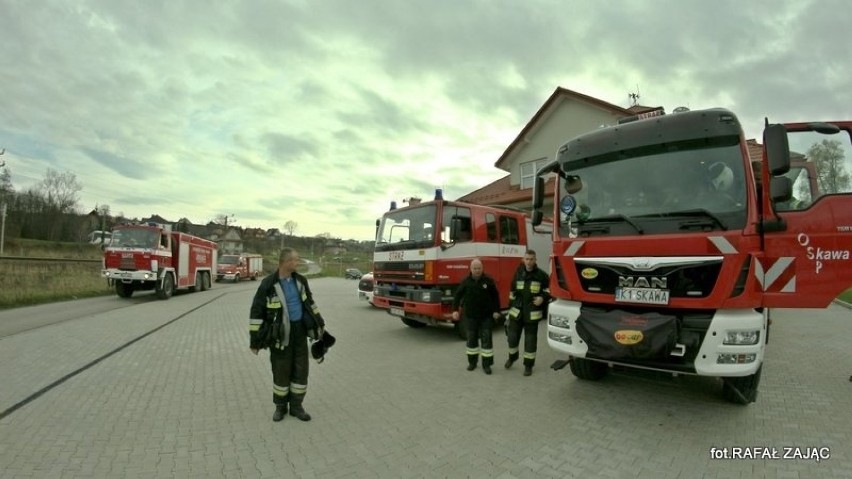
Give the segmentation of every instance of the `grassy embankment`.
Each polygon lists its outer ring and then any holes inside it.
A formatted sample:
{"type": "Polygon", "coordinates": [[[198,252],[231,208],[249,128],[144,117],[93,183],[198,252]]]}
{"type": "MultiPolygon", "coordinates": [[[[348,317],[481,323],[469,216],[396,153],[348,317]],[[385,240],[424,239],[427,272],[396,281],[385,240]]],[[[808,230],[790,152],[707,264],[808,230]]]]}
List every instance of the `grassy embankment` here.
{"type": "MultiPolygon", "coordinates": [[[[69,262],[23,261],[0,261],[0,309],[114,294],[114,290],[107,285],[107,281],[101,275],[101,266],[102,250],[96,245],[30,240],[11,239],[6,241],[4,248],[4,256],[44,258],[79,259],[98,260],[94,262],[73,263],[69,262]]],[[[328,265],[318,276],[342,276],[342,265],[328,265]]],[[[264,257],[264,272],[268,273],[275,269],[277,257],[264,257]]],[[[360,267],[363,272],[369,271],[369,261],[363,261],[346,267],[360,267]]]]}

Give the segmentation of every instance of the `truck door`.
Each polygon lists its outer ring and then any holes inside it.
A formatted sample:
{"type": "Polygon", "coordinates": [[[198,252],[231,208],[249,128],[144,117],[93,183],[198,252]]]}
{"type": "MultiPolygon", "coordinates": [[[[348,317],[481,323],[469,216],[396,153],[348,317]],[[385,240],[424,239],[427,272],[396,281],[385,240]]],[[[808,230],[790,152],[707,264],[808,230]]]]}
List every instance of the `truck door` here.
{"type": "Polygon", "coordinates": [[[764,137],[764,161],[763,178],[769,178],[770,188],[763,180],[762,197],[764,208],[764,256],[756,259],[754,263],[758,286],[763,289],[764,307],[825,308],[842,292],[852,287],[852,136],[852,122],[831,122],[827,123],[800,123],[783,125],[786,130],[788,171],[773,176],[771,155],[779,159],[777,134],[773,140],[768,127],[764,137]],[[779,183],[781,189],[790,188],[791,198],[772,200],[772,191],[779,183]]]}

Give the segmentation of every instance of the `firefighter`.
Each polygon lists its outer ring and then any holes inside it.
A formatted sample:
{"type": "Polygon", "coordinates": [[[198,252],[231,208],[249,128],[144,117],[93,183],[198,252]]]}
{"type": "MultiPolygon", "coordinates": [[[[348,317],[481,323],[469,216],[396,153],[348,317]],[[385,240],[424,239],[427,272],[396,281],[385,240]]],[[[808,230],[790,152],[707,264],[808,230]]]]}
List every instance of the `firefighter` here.
{"type": "Polygon", "coordinates": [[[508,370],[519,357],[519,347],[521,332],[524,336],[524,351],[523,356],[524,376],[530,376],[535,363],[537,347],[537,331],[540,320],[544,318],[547,306],[551,298],[549,290],[549,275],[537,267],[535,250],[527,250],[524,256],[523,261],[516,271],[510,286],[510,307],[507,324],[507,335],[509,351],[509,357],[504,366],[508,370]]]}
{"type": "Polygon", "coordinates": [[[485,374],[490,375],[493,362],[492,327],[492,320],[500,320],[500,308],[499,293],[494,280],[483,272],[482,262],[478,259],[473,259],[470,264],[470,274],[461,282],[454,295],[452,319],[459,321],[458,306],[464,306],[464,323],[467,338],[466,353],[468,361],[467,371],[472,371],[476,368],[480,355],[482,358],[482,368],[485,374]]]}
{"type": "Polygon", "coordinates": [[[304,409],[302,404],[307,390],[309,366],[309,355],[308,338],[315,340],[323,337],[325,323],[314,301],[306,277],[296,272],[300,260],[297,252],[290,248],[283,248],[280,253],[278,269],[261,281],[253,300],[250,311],[250,351],[257,356],[259,349],[269,348],[273,382],[273,401],[276,407],[272,420],[276,422],[283,420],[289,408],[290,415],[307,422],[312,418],[304,409]]]}

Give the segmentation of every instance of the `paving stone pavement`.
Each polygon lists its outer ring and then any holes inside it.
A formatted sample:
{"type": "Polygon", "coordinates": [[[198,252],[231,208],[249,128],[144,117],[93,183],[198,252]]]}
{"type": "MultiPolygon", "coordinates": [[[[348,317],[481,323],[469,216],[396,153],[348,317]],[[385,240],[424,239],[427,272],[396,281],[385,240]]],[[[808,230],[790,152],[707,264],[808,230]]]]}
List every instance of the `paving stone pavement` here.
{"type": "Polygon", "coordinates": [[[593,477],[612,478],[777,478],[852,477],[852,355],[848,346],[852,331],[852,311],[835,305],[826,310],[776,311],[758,402],[744,407],[723,402],[716,380],[616,372],[600,382],[576,381],[567,369],[554,372],[547,367],[559,357],[547,348],[543,325],[539,335],[539,359],[533,376],[524,378],[519,362],[510,371],[501,367],[508,350],[502,330],[495,330],[495,368],[492,376],[465,371],[464,345],[450,328],[413,329],[356,299],[355,282],[326,277],[311,282],[318,303],[338,341],[322,364],[312,363],[305,407],[315,419],[304,423],[292,417],[273,424],[268,352],[255,357],[247,349],[248,306],[257,283],[244,283],[98,313],[0,339],[0,447],[0,477],[69,478],[85,477],[368,478],[462,477],[481,478],[593,477]],[[715,460],[710,448],[775,447],[780,455],[787,446],[831,448],[826,460],[715,460]]]}

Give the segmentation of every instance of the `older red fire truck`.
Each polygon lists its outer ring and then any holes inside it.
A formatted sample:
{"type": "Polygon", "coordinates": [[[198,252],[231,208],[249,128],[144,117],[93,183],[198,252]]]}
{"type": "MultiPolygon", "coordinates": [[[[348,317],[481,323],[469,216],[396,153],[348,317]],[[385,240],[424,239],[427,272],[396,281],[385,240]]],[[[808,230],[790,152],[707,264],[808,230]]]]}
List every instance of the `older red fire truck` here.
{"type": "Polygon", "coordinates": [[[753,171],[740,123],[733,113],[720,108],[644,118],[593,131],[570,140],[558,149],[555,160],[536,173],[533,219],[541,218],[544,177],[557,176],[554,209],[558,224],[553,227],[551,292],[555,299],[548,313],[548,345],[570,357],[554,364],[554,370],[568,365],[578,379],[601,379],[611,367],[627,367],[721,378],[723,398],[742,405],[756,400],[770,324],[769,308],[824,308],[852,283],[852,187],[848,178],[852,167],[851,122],[766,124],[762,159],[753,171]]]}
{"type": "Polygon", "coordinates": [[[104,253],[102,274],[115,289],[119,297],[128,298],[136,291],[147,290],[155,290],[158,297],[162,299],[169,299],[176,290],[185,288],[193,291],[210,289],[212,277],[216,274],[216,243],[187,233],[174,232],[168,227],[153,223],[116,226],[112,232],[112,238],[104,253]]]}
{"type": "Polygon", "coordinates": [[[544,252],[550,250],[550,229],[534,232],[528,217],[523,211],[443,200],[440,188],[432,202],[411,202],[408,207],[398,208],[392,202],[390,211],[385,213],[379,223],[374,256],[374,306],[387,309],[388,313],[401,319],[403,323],[413,328],[441,324],[453,324],[461,337],[466,335],[465,328],[452,320],[452,304],[455,288],[469,273],[470,261],[478,257],[482,262],[486,273],[494,278],[501,293],[502,307],[507,310],[509,283],[516,269],[521,263],[525,250],[534,249],[544,252]]]}

